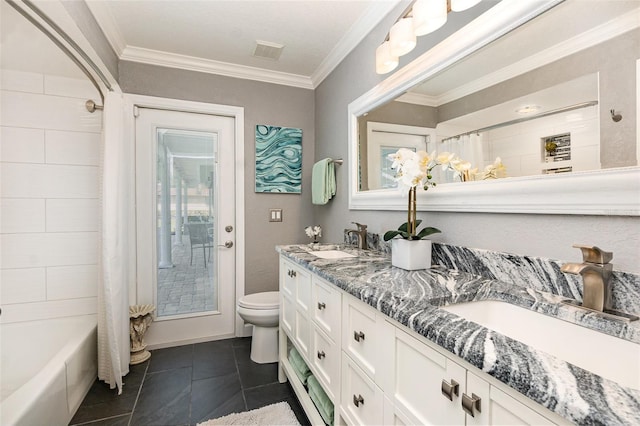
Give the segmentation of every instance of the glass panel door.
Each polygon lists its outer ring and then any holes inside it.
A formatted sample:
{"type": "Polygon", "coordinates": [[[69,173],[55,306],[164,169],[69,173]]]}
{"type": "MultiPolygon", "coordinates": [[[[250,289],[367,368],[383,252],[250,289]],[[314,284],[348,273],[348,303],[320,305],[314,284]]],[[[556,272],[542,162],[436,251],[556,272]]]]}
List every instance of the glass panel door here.
{"type": "Polygon", "coordinates": [[[160,128],[156,128],[157,153],[156,199],[157,205],[156,229],[157,277],[157,317],[218,311],[216,292],[216,247],[214,240],[215,207],[216,203],[215,148],[217,144],[217,133],[160,128]]]}

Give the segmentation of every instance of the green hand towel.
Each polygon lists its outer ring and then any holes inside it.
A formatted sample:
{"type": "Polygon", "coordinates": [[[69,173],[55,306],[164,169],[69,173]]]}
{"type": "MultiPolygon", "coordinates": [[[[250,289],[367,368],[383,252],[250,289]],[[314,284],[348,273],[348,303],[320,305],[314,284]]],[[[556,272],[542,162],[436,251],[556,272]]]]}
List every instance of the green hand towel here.
{"type": "Polygon", "coordinates": [[[326,204],[336,193],[335,165],[331,158],[326,158],[314,164],[312,171],[312,204],[322,205],[326,204]]]}
{"type": "Polygon", "coordinates": [[[315,377],[312,374],[308,379],[308,389],[310,398],[314,403],[324,421],[327,425],[332,426],[334,417],[334,406],[333,404],[315,377]]]}
{"type": "Polygon", "coordinates": [[[307,384],[308,377],[312,374],[310,370],[299,353],[296,349],[292,347],[289,353],[289,357],[288,358],[296,374],[300,380],[304,385],[308,385],[307,384]]]}

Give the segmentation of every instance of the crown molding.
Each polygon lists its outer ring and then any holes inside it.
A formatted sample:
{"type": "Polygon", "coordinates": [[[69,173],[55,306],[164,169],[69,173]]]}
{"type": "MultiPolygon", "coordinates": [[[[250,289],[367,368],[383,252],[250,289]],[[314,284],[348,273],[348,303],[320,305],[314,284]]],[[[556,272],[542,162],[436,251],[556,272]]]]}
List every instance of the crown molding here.
{"type": "Polygon", "coordinates": [[[640,26],[640,21],[637,14],[637,10],[633,10],[617,18],[613,19],[565,41],[497,71],[458,87],[439,96],[435,97],[437,106],[445,104],[507,80],[545,65],[623,34],[640,26]]]}
{"type": "Polygon", "coordinates": [[[131,46],[127,46],[121,55],[119,59],[136,62],[180,69],[207,73],[231,77],[258,81],[308,89],[315,89],[310,78],[306,76],[269,70],[212,60],[131,46]]]}
{"type": "Polygon", "coordinates": [[[126,46],[126,43],[122,34],[117,24],[115,19],[109,9],[107,2],[91,1],[86,1],[85,3],[90,10],[102,31],[105,36],[118,57],[121,56],[126,46]]]}
{"type": "Polygon", "coordinates": [[[396,101],[413,104],[425,106],[436,107],[440,105],[438,102],[439,99],[437,97],[419,93],[407,92],[395,99],[396,101]]]}
{"type": "Polygon", "coordinates": [[[381,21],[385,17],[402,1],[400,0],[394,0],[390,1],[376,1],[372,3],[361,17],[354,24],[316,69],[311,76],[314,88],[318,86],[346,57],[381,21]]]}

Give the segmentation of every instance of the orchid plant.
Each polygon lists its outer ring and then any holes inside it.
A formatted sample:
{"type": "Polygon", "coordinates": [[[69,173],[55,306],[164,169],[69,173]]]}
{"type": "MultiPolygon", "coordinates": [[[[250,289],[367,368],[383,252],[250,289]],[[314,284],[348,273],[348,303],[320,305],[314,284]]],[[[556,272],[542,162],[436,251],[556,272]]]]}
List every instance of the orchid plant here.
{"type": "Polygon", "coordinates": [[[387,241],[399,235],[403,238],[411,240],[420,239],[441,231],[436,228],[428,227],[417,233],[417,228],[422,222],[416,219],[416,189],[419,185],[425,190],[435,186],[431,172],[437,166],[441,166],[443,170],[452,170],[455,176],[463,181],[469,179],[471,164],[467,161],[462,160],[452,153],[443,152],[436,156],[435,152],[429,154],[425,151],[414,151],[401,147],[396,153],[389,155],[389,159],[393,161],[391,168],[397,170],[396,179],[402,191],[408,190],[408,220],[396,230],[388,231],[384,236],[384,240],[387,241]]]}
{"type": "Polygon", "coordinates": [[[312,238],[315,244],[322,235],[322,230],[320,226],[316,225],[314,226],[307,226],[305,229],[305,234],[310,238],[312,238]]]}

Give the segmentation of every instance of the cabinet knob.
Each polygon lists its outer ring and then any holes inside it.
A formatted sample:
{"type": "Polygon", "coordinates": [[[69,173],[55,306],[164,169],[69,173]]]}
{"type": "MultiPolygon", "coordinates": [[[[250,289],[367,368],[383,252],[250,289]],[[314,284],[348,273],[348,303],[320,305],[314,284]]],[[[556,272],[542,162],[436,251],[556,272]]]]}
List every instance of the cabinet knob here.
{"type": "Polygon", "coordinates": [[[318,302],[317,306],[318,310],[321,310],[326,308],[326,304],[323,302],[318,302]]]}
{"type": "Polygon", "coordinates": [[[318,351],[317,353],[317,357],[318,359],[322,359],[326,356],[324,351],[318,351]]]}
{"type": "Polygon", "coordinates": [[[360,394],[356,396],[354,393],[353,398],[353,402],[356,407],[358,407],[361,405],[359,404],[364,404],[364,400],[362,396],[360,394]]]}
{"type": "Polygon", "coordinates": [[[441,391],[443,395],[451,401],[453,400],[453,396],[459,396],[459,383],[452,379],[450,383],[446,381],[443,378],[441,385],[441,391]]]}
{"type": "Polygon", "coordinates": [[[475,394],[472,393],[472,396],[470,397],[466,394],[463,393],[461,401],[462,407],[465,412],[472,417],[475,417],[475,412],[481,412],[481,398],[475,394]]]}
{"type": "Polygon", "coordinates": [[[361,331],[354,331],[354,339],[358,342],[365,339],[365,334],[361,331]]]}
{"type": "Polygon", "coordinates": [[[291,277],[296,277],[297,275],[296,271],[292,270],[291,273],[291,277]]]}

